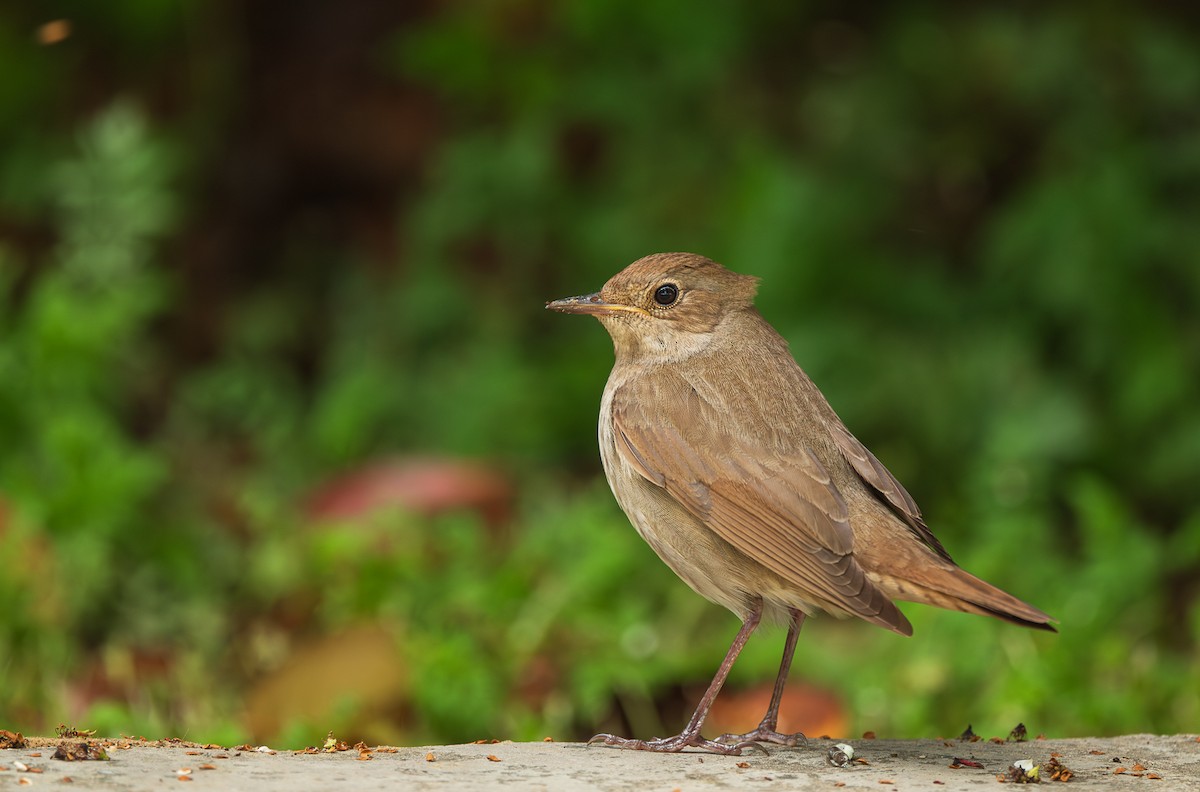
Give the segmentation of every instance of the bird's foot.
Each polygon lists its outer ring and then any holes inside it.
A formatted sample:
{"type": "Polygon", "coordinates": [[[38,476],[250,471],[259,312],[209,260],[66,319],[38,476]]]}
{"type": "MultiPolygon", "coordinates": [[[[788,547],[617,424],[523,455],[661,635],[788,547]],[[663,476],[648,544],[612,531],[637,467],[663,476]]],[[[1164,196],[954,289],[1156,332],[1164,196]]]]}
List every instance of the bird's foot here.
{"type": "Polygon", "coordinates": [[[768,753],[763,747],[752,741],[733,742],[707,740],[697,732],[692,734],[685,733],[673,737],[644,740],[625,738],[610,734],[598,734],[588,741],[588,745],[600,743],[624,749],[674,753],[690,747],[698,748],[718,754],[741,756],[743,749],[753,749],[768,753]]]}
{"type": "Polygon", "coordinates": [[[723,744],[733,744],[738,745],[755,744],[764,742],[791,747],[808,744],[804,734],[798,732],[790,734],[780,733],[771,725],[764,723],[754,730],[743,734],[724,734],[717,738],[716,742],[723,744]]]}

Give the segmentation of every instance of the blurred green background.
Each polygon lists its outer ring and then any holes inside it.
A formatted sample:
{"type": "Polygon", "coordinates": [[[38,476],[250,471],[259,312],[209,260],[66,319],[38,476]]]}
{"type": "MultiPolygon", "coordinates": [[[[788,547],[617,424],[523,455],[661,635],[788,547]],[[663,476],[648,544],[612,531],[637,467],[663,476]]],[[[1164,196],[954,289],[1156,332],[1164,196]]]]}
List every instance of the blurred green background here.
{"type": "MultiPolygon", "coordinates": [[[[802,634],[786,713],[798,729],[899,737],[1006,734],[1018,721],[1053,736],[1196,731],[1200,713],[1200,13],[1174,4],[725,3],[519,0],[397,3],[260,0],[6,2],[0,25],[0,728],[46,733],[63,721],[104,732],[300,747],[335,733],[376,743],[587,737],[601,728],[648,736],[679,728],[737,629],[736,619],[687,590],[636,536],[606,490],[595,445],[597,402],[612,359],[609,338],[593,321],[547,314],[544,300],[590,291],[646,252],[689,249],[763,279],[759,305],[853,431],[903,480],[960,564],[1057,616],[1062,633],[1045,636],[976,617],[906,605],[917,635],[907,640],[863,624],[813,619],[802,634]]],[[[783,632],[762,631],[734,671],[717,728],[751,728],[775,671],[783,632]]]]}

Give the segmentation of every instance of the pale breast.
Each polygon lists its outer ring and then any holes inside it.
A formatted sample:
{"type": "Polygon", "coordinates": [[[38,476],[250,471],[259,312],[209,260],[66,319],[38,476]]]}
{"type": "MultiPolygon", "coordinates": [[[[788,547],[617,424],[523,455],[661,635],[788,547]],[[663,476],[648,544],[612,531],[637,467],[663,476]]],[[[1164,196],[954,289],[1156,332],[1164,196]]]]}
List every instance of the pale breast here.
{"type": "Polygon", "coordinates": [[[602,398],[598,431],[601,456],[607,480],[619,505],[639,534],[672,571],[701,596],[732,611],[744,619],[748,613],[754,596],[763,594],[761,575],[768,574],[707,528],[664,490],[647,481],[623,458],[617,448],[613,418],[613,396],[621,384],[611,377],[602,398]]]}

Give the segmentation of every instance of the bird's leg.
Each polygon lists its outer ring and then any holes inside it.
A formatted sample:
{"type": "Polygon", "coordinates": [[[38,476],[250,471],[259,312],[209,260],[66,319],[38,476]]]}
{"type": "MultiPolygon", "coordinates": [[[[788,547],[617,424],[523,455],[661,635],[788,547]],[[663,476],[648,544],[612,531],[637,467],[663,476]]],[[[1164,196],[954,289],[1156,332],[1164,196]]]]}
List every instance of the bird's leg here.
{"type": "Polygon", "coordinates": [[[686,728],[677,736],[666,738],[656,738],[648,741],[621,737],[609,734],[599,734],[590,739],[588,744],[599,743],[622,748],[660,752],[678,752],[692,746],[720,754],[741,755],[743,748],[763,749],[753,741],[731,742],[719,742],[703,738],[700,733],[704,721],[738,656],[759,623],[762,613],[762,601],[756,601],[752,611],[744,622],[715,676],[701,699],[686,728]]]}
{"type": "Polygon", "coordinates": [[[748,742],[766,742],[789,746],[794,746],[807,740],[802,733],[784,734],[777,731],[778,717],[783,692],[790,669],[800,630],[806,615],[798,609],[792,609],[791,613],[792,617],[785,643],[782,659],[767,712],[756,729],[744,734],[724,734],[716,740],[721,743],[742,745],[748,742]]]}

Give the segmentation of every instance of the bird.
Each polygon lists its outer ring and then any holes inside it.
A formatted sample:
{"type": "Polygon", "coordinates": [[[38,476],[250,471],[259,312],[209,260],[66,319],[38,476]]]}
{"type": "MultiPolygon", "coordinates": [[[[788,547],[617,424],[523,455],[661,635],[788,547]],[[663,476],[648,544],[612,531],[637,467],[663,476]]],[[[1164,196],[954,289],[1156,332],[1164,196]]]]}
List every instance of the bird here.
{"type": "Polygon", "coordinates": [[[805,736],[778,732],[779,708],[800,631],[807,617],[821,611],[841,618],[856,617],[904,636],[912,635],[912,625],[894,603],[901,600],[994,617],[1031,628],[1054,631],[1051,616],[960,568],[930,529],[914,499],[873,453],[854,437],[791,354],[787,342],[753,307],[759,280],[692,253],[658,253],[638,259],[607,281],[599,292],[547,302],[548,310],[596,317],[612,337],[615,361],[601,398],[598,437],[603,470],[617,502],[648,546],[695,592],[734,613],[743,623],[688,723],[678,735],[646,740],[599,733],[588,742],[638,750],[676,752],[691,748],[736,756],[763,743],[797,746],[805,736]],[[757,729],[710,739],[702,736],[702,724],[743,647],[763,620],[788,625],[783,654],[768,708],[757,729]]]}

